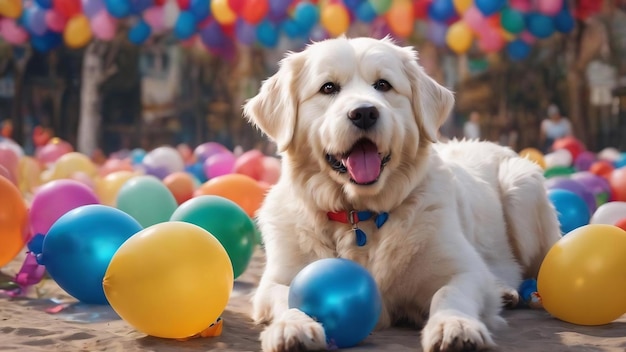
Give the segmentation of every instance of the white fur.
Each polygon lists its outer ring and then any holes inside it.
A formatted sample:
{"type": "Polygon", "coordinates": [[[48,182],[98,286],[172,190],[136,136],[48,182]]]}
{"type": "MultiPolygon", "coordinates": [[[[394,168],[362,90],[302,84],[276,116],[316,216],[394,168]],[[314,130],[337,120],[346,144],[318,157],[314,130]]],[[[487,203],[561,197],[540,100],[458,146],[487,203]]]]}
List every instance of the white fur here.
{"type": "Polygon", "coordinates": [[[282,177],[269,193],[258,215],[267,255],[267,265],[254,299],[253,317],[257,322],[270,324],[261,335],[263,351],[319,350],[325,348],[325,335],[321,325],[296,309],[287,309],[288,286],[296,274],[309,263],[321,258],[338,257],[351,259],[366,267],[377,282],[383,298],[383,310],[378,325],[383,328],[402,320],[422,326],[421,345],[425,351],[455,351],[494,346],[490,330],[504,323],[499,314],[503,297],[515,304],[518,298],[516,290],[522,279],[535,276],[545,253],[560,236],[556,215],[546,196],[540,168],[512,151],[487,142],[465,141],[440,144],[435,142],[437,130],[451,110],[454,100],[452,94],[427,76],[419,65],[414,49],[398,47],[389,40],[337,38],[312,44],[302,52],[289,54],[281,63],[279,71],[264,83],[259,93],[246,104],[244,114],[276,143],[283,156],[282,177]],[[362,186],[351,183],[348,177],[333,170],[325,160],[325,154],[345,153],[362,136],[372,140],[383,154],[391,154],[391,159],[374,185],[362,186]],[[358,247],[350,225],[327,220],[327,211],[353,210],[389,212],[389,220],[378,230],[371,221],[358,224],[368,235],[367,245],[358,247]],[[348,111],[363,104],[375,105],[381,114],[374,128],[364,131],[355,128],[347,117],[348,111]],[[319,94],[320,87],[328,81],[340,84],[341,90],[333,96],[319,94]],[[371,85],[379,79],[388,80],[394,88],[387,92],[376,91],[371,85]]]}

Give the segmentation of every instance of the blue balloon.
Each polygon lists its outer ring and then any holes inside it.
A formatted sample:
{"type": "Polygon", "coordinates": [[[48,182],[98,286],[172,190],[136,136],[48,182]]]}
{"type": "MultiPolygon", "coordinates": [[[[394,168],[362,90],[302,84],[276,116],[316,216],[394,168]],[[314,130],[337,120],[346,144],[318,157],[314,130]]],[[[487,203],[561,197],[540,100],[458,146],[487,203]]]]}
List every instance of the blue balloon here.
{"type": "Polygon", "coordinates": [[[300,271],[293,280],[290,286],[288,302],[290,308],[297,308],[320,322],[325,329],[327,340],[339,348],[346,348],[356,345],[367,337],[377,324],[382,310],[382,302],[380,293],[374,280],[367,270],[355,262],[346,259],[336,258],[329,258],[313,262],[300,271]]]}
{"type": "Polygon", "coordinates": [[[187,11],[181,11],[174,27],[174,35],[180,39],[187,39],[191,37],[196,32],[196,28],[197,22],[194,16],[191,12],[187,11]]]}
{"type": "Polygon", "coordinates": [[[618,169],[624,167],[626,167],[626,152],[622,153],[621,153],[619,158],[613,162],[615,168],[618,169]]]}
{"type": "Polygon", "coordinates": [[[204,171],[204,167],[202,162],[199,162],[192,164],[185,167],[185,171],[191,174],[202,183],[206,182],[207,181],[207,177],[204,171]]]}
{"type": "Polygon", "coordinates": [[[282,31],[286,34],[288,38],[293,39],[298,37],[305,33],[296,21],[291,19],[287,19],[281,23],[281,27],[282,31]]]}
{"type": "Polygon", "coordinates": [[[46,31],[43,35],[31,35],[30,43],[35,50],[44,53],[48,52],[53,49],[59,47],[63,43],[63,39],[60,33],[50,31],[46,31]]]}
{"type": "Polygon", "coordinates": [[[204,44],[208,47],[213,48],[222,48],[226,46],[228,40],[219,23],[215,21],[210,21],[200,32],[200,38],[204,44]]]}
{"type": "Polygon", "coordinates": [[[529,44],[520,39],[516,39],[508,44],[506,49],[509,56],[513,61],[517,61],[525,59],[529,55],[531,48],[529,44]]]}
{"type": "Polygon", "coordinates": [[[134,218],[118,209],[103,205],[86,205],[70,211],[59,218],[51,227],[43,241],[42,251],[38,257],[39,262],[43,264],[49,274],[61,288],[81,302],[91,304],[108,304],[102,286],[102,281],[109,264],[118,248],[132,235],[142,230],[142,226],[134,218]]]}
{"type": "Polygon", "coordinates": [[[344,0],[343,2],[346,7],[354,12],[360,7],[365,0],[344,0]]]}
{"type": "Polygon", "coordinates": [[[207,18],[210,14],[210,1],[204,0],[191,0],[190,5],[190,12],[194,15],[195,19],[199,22],[207,18]]]}
{"type": "Polygon", "coordinates": [[[144,20],[140,20],[130,29],[128,33],[128,37],[129,41],[135,44],[141,44],[147,40],[150,36],[151,32],[151,28],[144,20]]]}
{"type": "Polygon", "coordinates": [[[590,218],[590,212],[588,207],[584,200],[579,196],[571,191],[560,189],[552,189],[548,191],[548,197],[556,209],[558,218],[560,225],[561,233],[564,235],[579,227],[589,224],[590,218]]]}
{"type": "Polygon", "coordinates": [[[527,20],[527,27],[529,31],[533,35],[538,38],[543,39],[550,37],[554,32],[554,23],[551,17],[538,13],[533,13],[528,15],[527,20]]]}
{"type": "Polygon", "coordinates": [[[357,9],[355,15],[357,19],[365,23],[369,23],[376,19],[378,15],[375,10],[373,6],[369,1],[365,1],[360,4],[357,9]]]}
{"type": "Polygon", "coordinates": [[[134,148],[130,153],[131,162],[133,165],[140,164],[141,164],[146,154],[146,151],[140,148],[134,148]]]}
{"type": "Polygon", "coordinates": [[[505,0],[475,0],[475,5],[481,13],[485,15],[485,16],[489,16],[494,14],[498,12],[506,5],[507,1],[505,0]]]}
{"type": "Polygon", "coordinates": [[[293,15],[293,20],[301,30],[301,34],[308,32],[319,22],[320,15],[318,7],[308,2],[302,2],[297,5],[294,10],[293,15]]]}
{"type": "Polygon", "coordinates": [[[118,18],[122,18],[126,17],[131,14],[132,8],[130,1],[126,0],[105,0],[105,6],[107,10],[112,17],[118,18]]]}
{"type": "Polygon", "coordinates": [[[279,38],[279,34],[278,30],[274,24],[267,20],[263,20],[257,27],[257,39],[264,47],[269,48],[274,48],[278,43],[279,38]]]}
{"type": "Polygon", "coordinates": [[[130,0],[131,8],[131,13],[139,15],[143,13],[146,10],[154,5],[154,0],[130,0]]]}
{"type": "Polygon", "coordinates": [[[554,26],[557,31],[564,33],[569,33],[574,29],[575,23],[574,19],[570,11],[566,9],[564,9],[557,14],[554,18],[554,26]]]}
{"type": "Polygon", "coordinates": [[[35,3],[40,7],[43,9],[51,9],[53,5],[53,0],[35,0],[35,3]]]}
{"type": "Polygon", "coordinates": [[[444,22],[452,18],[456,14],[456,10],[452,0],[434,0],[431,4],[428,9],[428,13],[430,18],[436,21],[444,22]]]}

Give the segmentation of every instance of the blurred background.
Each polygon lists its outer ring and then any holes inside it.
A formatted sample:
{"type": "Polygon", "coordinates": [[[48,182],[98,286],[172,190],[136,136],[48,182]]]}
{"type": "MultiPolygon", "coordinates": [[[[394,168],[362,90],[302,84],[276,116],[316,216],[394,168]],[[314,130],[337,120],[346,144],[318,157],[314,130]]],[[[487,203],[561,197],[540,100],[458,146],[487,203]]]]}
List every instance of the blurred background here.
{"type": "Polygon", "coordinates": [[[256,93],[263,79],[276,71],[278,62],[287,50],[301,50],[307,43],[339,35],[383,37],[389,34],[403,45],[413,45],[419,50],[421,63],[432,77],[456,92],[457,104],[448,122],[441,129],[442,138],[469,136],[496,141],[518,150],[530,147],[549,152],[549,142],[570,133],[594,152],[607,147],[626,148],[626,81],[626,1],[622,0],[167,0],[0,0],[0,121],[3,136],[17,141],[29,155],[54,137],[67,141],[82,153],[92,156],[139,148],[149,150],[159,146],[185,144],[193,147],[212,140],[229,148],[256,149],[271,155],[274,147],[241,118],[241,104],[256,93]],[[563,127],[560,135],[552,136],[556,125],[563,127]]]}

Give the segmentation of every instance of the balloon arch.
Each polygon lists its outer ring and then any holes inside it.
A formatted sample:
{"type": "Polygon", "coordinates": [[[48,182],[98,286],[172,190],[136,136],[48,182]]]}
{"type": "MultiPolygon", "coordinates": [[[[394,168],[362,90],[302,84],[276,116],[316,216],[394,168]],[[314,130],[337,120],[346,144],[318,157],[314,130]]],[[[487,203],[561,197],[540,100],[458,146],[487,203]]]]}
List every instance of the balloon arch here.
{"type": "Polygon", "coordinates": [[[474,48],[486,53],[506,51],[511,59],[520,60],[527,57],[535,40],[548,38],[557,32],[566,33],[574,29],[575,19],[589,15],[600,1],[589,0],[579,1],[576,9],[571,8],[566,0],[301,0],[0,0],[0,37],[11,44],[20,45],[29,42],[35,50],[46,52],[64,44],[71,48],[83,48],[93,39],[112,41],[121,23],[129,27],[127,37],[130,42],[140,45],[154,35],[170,32],[181,41],[199,40],[212,52],[232,49],[234,42],[271,48],[276,46],[281,36],[304,40],[338,36],[348,30],[352,24],[359,22],[378,26],[395,37],[406,38],[414,32],[417,21],[428,22],[427,38],[440,47],[446,46],[457,54],[462,54],[474,48]]]}

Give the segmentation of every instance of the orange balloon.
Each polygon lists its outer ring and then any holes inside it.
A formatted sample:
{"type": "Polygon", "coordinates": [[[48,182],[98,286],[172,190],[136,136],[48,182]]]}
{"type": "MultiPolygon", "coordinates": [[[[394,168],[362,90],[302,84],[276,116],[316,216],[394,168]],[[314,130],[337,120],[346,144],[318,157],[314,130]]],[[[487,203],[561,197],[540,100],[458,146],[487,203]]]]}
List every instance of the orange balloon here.
{"type": "Polygon", "coordinates": [[[413,3],[408,0],[395,0],[386,15],[388,24],[392,32],[399,37],[405,38],[411,35],[414,30],[414,14],[413,3]]]}
{"type": "Polygon", "coordinates": [[[20,192],[14,184],[4,177],[0,177],[0,268],[15,258],[15,257],[24,246],[27,239],[28,213],[25,203],[20,192]]]}
{"type": "Polygon", "coordinates": [[[208,181],[202,185],[195,191],[194,196],[207,195],[217,195],[229,199],[237,204],[244,209],[248,216],[253,217],[261,205],[265,197],[266,190],[255,180],[248,176],[240,174],[230,174],[216,177],[208,181]]]}
{"type": "Polygon", "coordinates": [[[165,185],[171,192],[179,205],[192,198],[194,193],[195,186],[194,181],[191,175],[185,172],[174,172],[166,177],[163,181],[165,185]]]}
{"type": "Polygon", "coordinates": [[[605,178],[609,178],[614,169],[614,167],[612,163],[608,161],[604,160],[600,160],[593,163],[588,171],[596,175],[601,176],[605,178]]]}

